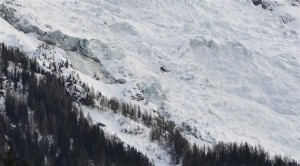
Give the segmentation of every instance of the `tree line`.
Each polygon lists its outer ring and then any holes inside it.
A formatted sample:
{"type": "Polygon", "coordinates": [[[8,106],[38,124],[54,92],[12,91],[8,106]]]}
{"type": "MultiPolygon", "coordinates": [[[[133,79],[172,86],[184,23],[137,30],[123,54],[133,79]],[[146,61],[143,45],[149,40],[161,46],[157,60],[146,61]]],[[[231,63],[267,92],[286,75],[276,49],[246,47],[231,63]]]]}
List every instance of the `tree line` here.
{"type": "Polygon", "coordinates": [[[173,121],[166,120],[163,116],[151,114],[153,113],[148,110],[143,110],[138,106],[133,104],[122,102],[115,98],[109,99],[103,96],[100,99],[100,105],[105,107],[117,114],[120,114],[126,117],[143,124],[151,129],[149,141],[157,141],[158,144],[165,145],[165,150],[167,150],[171,156],[172,164],[177,165],[179,164],[183,166],[242,166],[240,165],[249,166],[300,166],[295,160],[279,155],[272,157],[260,146],[252,146],[247,143],[228,143],[220,142],[210,147],[209,146],[199,147],[195,144],[190,144],[188,140],[181,134],[185,131],[177,127],[173,121]]]}
{"type": "Polygon", "coordinates": [[[79,165],[77,166],[88,165],[102,166],[111,165],[142,165],[149,166],[153,165],[146,156],[136,150],[132,147],[125,145],[116,136],[108,136],[103,130],[96,126],[90,124],[84,116],[80,108],[74,104],[72,95],[65,89],[65,80],[53,74],[43,71],[34,59],[29,59],[21,52],[17,49],[13,48],[8,48],[3,43],[0,47],[1,86],[1,91],[4,95],[3,97],[5,107],[1,109],[0,118],[0,165],[28,165],[32,166],[49,165],[79,165]]]}

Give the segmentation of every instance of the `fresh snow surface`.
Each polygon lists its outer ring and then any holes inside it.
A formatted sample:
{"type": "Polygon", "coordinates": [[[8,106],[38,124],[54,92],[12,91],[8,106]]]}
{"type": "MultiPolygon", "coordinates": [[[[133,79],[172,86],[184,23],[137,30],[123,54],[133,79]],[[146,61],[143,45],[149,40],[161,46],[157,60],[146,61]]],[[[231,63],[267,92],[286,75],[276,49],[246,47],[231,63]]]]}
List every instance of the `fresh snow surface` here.
{"type": "MultiPolygon", "coordinates": [[[[254,145],[259,144],[272,153],[287,155],[300,161],[300,41],[299,6],[291,6],[287,0],[281,0],[273,12],[254,5],[249,0],[102,0],[60,0],[14,0],[7,6],[15,9],[20,19],[26,19],[33,25],[38,27],[44,31],[52,32],[58,30],[67,35],[90,40],[89,49],[101,62],[100,66],[88,58],[73,52],[65,52],[60,55],[71,60],[82,80],[93,86],[95,90],[102,91],[105,95],[129,101],[134,94],[142,94],[147,100],[142,102],[132,101],[150,108],[156,108],[160,114],[175,122],[179,126],[191,126],[192,130],[184,132],[191,142],[195,142],[199,144],[212,144],[218,141],[227,141],[248,142],[254,145]],[[98,72],[103,69],[114,78],[126,80],[126,84],[112,84],[92,79],[94,73],[98,72]],[[286,24],[282,22],[281,16],[287,15],[292,16],[295,20],[286,24]],[[170,71],[161,72],[162,66],[170,71]]],[[[155,164],[160,165],[168,162],[157,157],[165,152],[155,155],[139,144],[142,140],[147,141],[148,137],[124,136],[114,121],[114,117],[107,118],[107,114],[93,113],[86,109],[95,121],[105,121],[110,131],[118,135],[123,141],[136,147],[152,157],[156,155],[155,164]],[[134,144],[136,138],[138,144],[134,144]]],[[[34,39],[35,34],[24,34],[14,29],[0,18],[0,40],[13,45],[25,47],[31,51],[40,41],[34,39]]]]}

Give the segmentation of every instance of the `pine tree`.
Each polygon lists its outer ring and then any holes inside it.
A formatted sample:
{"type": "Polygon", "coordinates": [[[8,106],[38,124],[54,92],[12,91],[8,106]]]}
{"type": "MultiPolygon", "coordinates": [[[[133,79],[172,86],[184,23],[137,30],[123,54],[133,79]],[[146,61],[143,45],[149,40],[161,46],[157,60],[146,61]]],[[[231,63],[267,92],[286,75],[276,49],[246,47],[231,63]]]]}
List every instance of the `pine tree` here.
{"type": "Polygon", "coordinates": [[[17,166],[18,164],[17,165],[17,160],[14,152],[11,148],[6,154],[6,157],[5,157],[3,162],[5,166],[17,166]]]}

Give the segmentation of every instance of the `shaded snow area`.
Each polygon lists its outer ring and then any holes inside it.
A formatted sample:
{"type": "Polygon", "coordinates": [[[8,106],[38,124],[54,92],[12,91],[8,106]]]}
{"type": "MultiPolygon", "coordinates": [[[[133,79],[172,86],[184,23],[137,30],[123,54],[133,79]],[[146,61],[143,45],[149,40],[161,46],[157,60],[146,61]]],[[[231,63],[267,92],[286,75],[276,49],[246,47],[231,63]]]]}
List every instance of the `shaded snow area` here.
{"type": "MultiPolygon", "coordinates": [[[[219,141],[232,142],[248,142],[254,145],[259,144],[272,154],[279,153],[300,160],[300,21],[300,6],[297,0],[269,1],[274,4],[271,10],[265,10],[260,5],[256,6],[249,0],[75,0],[62,1],[56,0],[20,0],[8,1],[0,0],[4,4],[0,8],[0,42],[19,47],[33,55],[38,55],[36,49],[43,41],[53,46],[53,55],[56,62],[69,60],[73,67],[64,74],[76,73],[79,78],[106,96],[113,97],[153,109],[185,130],[185,134],[191,142],[195,142],[200,145],[213,144],[219,141]]],[[[108,132],[117,135],[124,142],[136,147],[155,161],[156,165],[165,165],[169,163],[168,155],[157,144],[149,142],[149,129],[135,122],[129,122],[120,117],[86,108],[84,108],[94,121],[104,123],[108,132]],[[127,125],[130,129],[141,128],[142,133],[136,135],[123,132],[127,125]]]]}

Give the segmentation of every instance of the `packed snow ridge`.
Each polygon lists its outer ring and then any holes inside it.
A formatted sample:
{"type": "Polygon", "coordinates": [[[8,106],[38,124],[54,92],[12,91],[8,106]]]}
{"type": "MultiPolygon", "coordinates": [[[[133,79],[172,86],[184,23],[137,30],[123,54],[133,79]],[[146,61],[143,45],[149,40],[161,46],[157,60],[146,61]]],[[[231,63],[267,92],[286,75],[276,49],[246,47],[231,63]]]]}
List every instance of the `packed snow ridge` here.
{"type": "MultiPolygon", "coordinates": [[[[0,42],[4,42],[10,45],[22,47],[25,51],[34,53],[37,46],[43,41],[54,46],[58,55],[56,59],[68,60],[72,63],[82,79],[95,89],[110,97],[116,97],[125,101],[137,103],[144,107],[154,109],[160,114],[173,121],[183,129],[190,141],[200,145],[207,144],[213,144],[219,141],[227,141],[248,142],[254,145],[259,144],[272,153],[279,153],[300,160],[300,12],[299,0],[263,1],[269,4],[256,3],[257,7],[249,0],[127,0],[79,0],[75,1],[25,0],[4,1],[0,0],[2,4],[0,8],[1,21],[0,34],[0,42]]],[[[124,141],[134,146],[135,136],[122,136],[119,126],[113,125],[107,128],[114,133],[120,134],[124,141]]],[[[145,137],[138,137],[139,143],[136,147],[146,152],[150,149],[145,137]]],[[[87,108],[87,112],[93,115],[95,121],[100,119],[108,124],[112,123],[101,115],[87,108]]],[[[153,152],[154,156],[164,155],[164,152],[153,152]]],[[[156,163],[162,164],[167,161],[157,159],[156,163]]]]}

